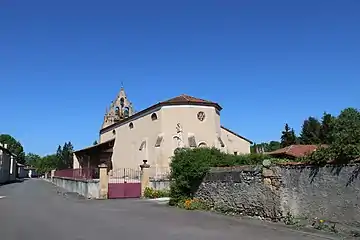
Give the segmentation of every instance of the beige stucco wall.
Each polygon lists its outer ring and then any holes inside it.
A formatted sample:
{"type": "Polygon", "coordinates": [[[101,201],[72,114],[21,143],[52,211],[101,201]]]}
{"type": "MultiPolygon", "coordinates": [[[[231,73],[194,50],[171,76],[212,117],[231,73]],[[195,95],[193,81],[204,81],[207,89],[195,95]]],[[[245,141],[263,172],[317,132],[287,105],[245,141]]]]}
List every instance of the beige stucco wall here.
{"type": "Polygon", "coordinates": [[[116,136],[113,133],[112,129],[111,131],[106,132],[100,135],[99,139],[99,143],[102,143],[110,140],[114,138],[116,136]]]}
{"type": "MultiPolygon", "coordinates": [[[[113,169],[126,168],[140,169],[140,166],[145,159],[149,161],[149,164],[153,164],[159,156],[162,156],[161,152],[162,148],[156,149],[155,144],[158,135],[161,134],[161,112],[158,110],[147,113],[131,121],[124,122],[123,124],[115,129],[116,133],[115,134],[116,139],[114,144],[112,157],[113,169]],[[150,118],[153,113],[157,114],[158,119],[154,121],[150,118]],[[144,140],[145,144],[140,151],[140,146],[144,140]],[[133,129],[129,128],[131,122],[133,125],[133,129]]],[[[108,137],[101,137],[102,141],[108,137]]],[[[114,130],[110,130],[111,134],[114,130]]]]}
{"type": "MultiPolygon", "coordinates": [[[[237,150],[238,154],[250,152],[250,143],[226,131],[220,127],[220,116],[214,107],[186,105],[179,105],[175,106],[164,106],[155,110],[146,113],[130,121],[126,121],[121,125],[100,135],[100,143],[107,141],[115,137],[115,141],[112,158],[114,173],[116,175],[116,169],[125,168],[139,169],[139,166],[145,158],[151,166],[152,171],[162,172],[169,168],[169,164],[174,151],[177,147],[177,142],[174,138],[177,134],[177,124],[181,123],[184,147],[189,147],[188,136],[194,136],[197,146],[201,143],[205,143],[209,147],[216,147],[224,151],[232,153],[237,150]],[[205,119],[201,121],[197,118],[197,114],[201,111],[205,113],[205,119]],[[159,148],[155,146],[158,136],[164,137],[159,148]],[[221,137],[226,146],[222,149],[217,137],[221,137]],[[157,120],[153,121],[151,117],[153,113],[157,114],[157,120]],[[147,144],[143,149],[139,149],[144,140],[147,144]],[[133,124],[133,128],[128,127],[131,122],[133,124]],[[115,135],[112,131],[115,130],[115,135]]],[[[152,176],[157,172],[151,172],[152,176]]]]}
{"type": "MultiPolygon", "coordinates": [[[[177,147],[177,143],[174,137],[177,134],[176,129],[177,123],[181,124],[183,132],[183,140],[185,147],[189,147],[188,141],[188,137],[192,135],[195,136],[196,143],[197,145],[202,142],[205,143],[209,147],[215,146],[216,141],[217,127],[217,119],[219,116],[217,115],[214,107],[179,105],[181,106],[168,106],[162,108],[162,118],[164,119],[162,122],[162,130],[165,134],[164,140],[164,154],[169,157],[172,156],[174,151],[177,147]],[[197,114],[201,111],[205,113],[205,119],[202,121],[198,120],[197,114]]],[[[169,164],[169,159],[164,159],[163,165],[169,164]]]]}
{"type": "Polygon", "coordinates": [[[225,152],[229,153],[230,154],[235,154],[233,153],[237,152],[237,154],[246,154],[250,153],[250,146],[251,146],[250,142],[247,141],[242,138],[239,137],[223,128],[221,128],[221,137],[225,145],[225,152]]]}

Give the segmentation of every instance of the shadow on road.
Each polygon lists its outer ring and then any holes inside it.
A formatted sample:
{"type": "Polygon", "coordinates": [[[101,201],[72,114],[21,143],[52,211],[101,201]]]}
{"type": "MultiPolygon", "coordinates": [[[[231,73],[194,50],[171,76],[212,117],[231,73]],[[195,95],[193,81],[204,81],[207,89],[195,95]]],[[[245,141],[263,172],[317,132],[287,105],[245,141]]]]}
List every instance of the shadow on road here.
{"type": "Polygon", "coordinates": [[[0,187],[6,185],[17,183],[21,183],[28,180],[29,179],[25,178],[23,179],[18,179],[11,181],[9,181],[5,183],[1,183],[0,186],[0,187]]]}

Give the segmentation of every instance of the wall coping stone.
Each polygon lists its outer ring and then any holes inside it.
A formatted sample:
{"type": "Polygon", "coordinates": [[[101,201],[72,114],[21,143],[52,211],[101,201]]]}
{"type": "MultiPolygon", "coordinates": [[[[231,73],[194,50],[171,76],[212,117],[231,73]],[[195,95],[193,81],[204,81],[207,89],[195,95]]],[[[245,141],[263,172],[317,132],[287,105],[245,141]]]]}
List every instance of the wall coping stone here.
{"type": "Polygon", "coordinates": [[[66,177],[61,177],[55,176],[52,178],[61,179],[67,180],[80,182],[91,183],[97,183],[101,181],[98,179],[77,179],[66,177]]]}
{"type": "Polygon", "coordinates": [[[216,167],[210,168],[210,171],[211,173],[216,172],[233,172],[240,171],[249,172],[253,172],[261,170],[262,166],[260,165],[241,165],[241,166],[223,167],[216,167]]]}

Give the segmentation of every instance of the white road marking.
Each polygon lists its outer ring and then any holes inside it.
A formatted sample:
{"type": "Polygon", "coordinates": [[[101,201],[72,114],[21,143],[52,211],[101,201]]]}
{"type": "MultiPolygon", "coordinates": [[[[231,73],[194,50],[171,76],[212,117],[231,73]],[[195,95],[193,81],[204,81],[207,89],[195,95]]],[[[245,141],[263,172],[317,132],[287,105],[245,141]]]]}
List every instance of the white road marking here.
{"type": "Polygon", "coordinates": [[[5,196],[0,196],[0,199],[5,198],[5,196]]]}

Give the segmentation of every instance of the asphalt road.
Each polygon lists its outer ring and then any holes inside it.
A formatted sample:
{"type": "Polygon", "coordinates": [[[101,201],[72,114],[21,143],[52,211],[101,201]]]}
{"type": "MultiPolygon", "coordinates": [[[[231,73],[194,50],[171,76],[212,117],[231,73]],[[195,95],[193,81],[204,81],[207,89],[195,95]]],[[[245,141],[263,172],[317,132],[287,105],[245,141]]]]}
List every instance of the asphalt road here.
{"type": "Polygon", "coordinates": [[[39,179],[33,179],[18,183],[5,185],[0,187],[0,240],[40,240],[44,239],[59,240],[105,240],[109,239],[134,240],[144,239],[149,240],[169,240],[173,239],[184,240],[196,239],[217,240],[235,239],[239,240],[266,239],[283,240],[296,239],[300,240],[311,239],[327,239],[318,235],[294,231],[284,227],[279,227],[259,221],[247,220],[240,220],[215,214],[192,211],[187,211],[166,206],[143,200],[88,200],[82,199],[75,195],[65,193],[50,183],[39,179]]]}

